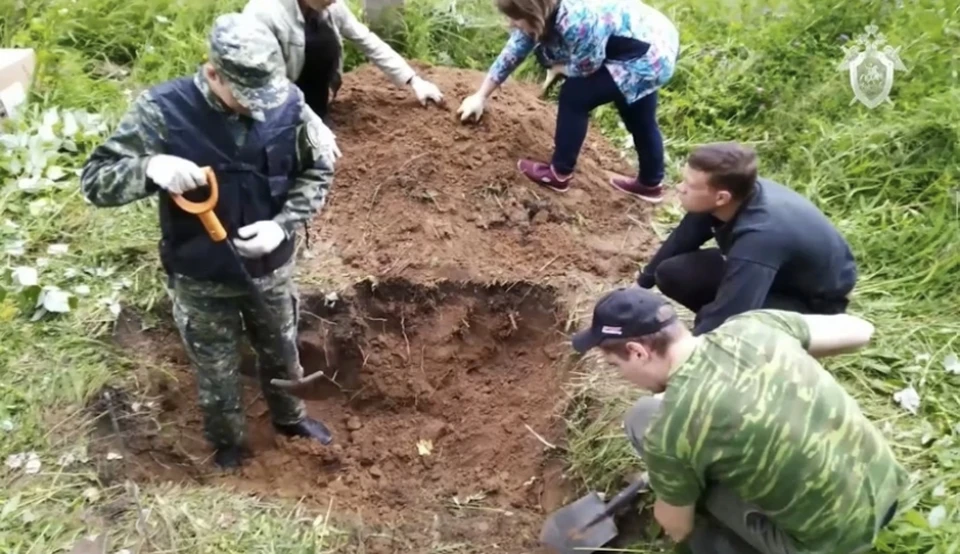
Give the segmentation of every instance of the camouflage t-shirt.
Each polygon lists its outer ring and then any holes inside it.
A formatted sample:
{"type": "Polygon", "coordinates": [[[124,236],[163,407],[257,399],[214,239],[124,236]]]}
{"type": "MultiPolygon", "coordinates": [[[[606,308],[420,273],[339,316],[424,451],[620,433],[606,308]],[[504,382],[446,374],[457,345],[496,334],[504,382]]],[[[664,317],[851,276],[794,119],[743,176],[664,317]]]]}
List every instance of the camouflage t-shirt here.
{"type": "Polygon", "coordinates": [[[872,540],[887,511],[907,484],[907,475],[882,436],[836,380],[806,350],[810,333],[800,314],[770,310],[759,310],[734,316],[717,329],[701,336],[702,342],[687,361],[671,375],[658,415],[652,421],[644,438],[644,458],[656,496],[672,506],[693,505],[710,483],[721,483],[763,511],[776,526],[793,537],[799,548],[813,552],[847,552],[872,540]]]}

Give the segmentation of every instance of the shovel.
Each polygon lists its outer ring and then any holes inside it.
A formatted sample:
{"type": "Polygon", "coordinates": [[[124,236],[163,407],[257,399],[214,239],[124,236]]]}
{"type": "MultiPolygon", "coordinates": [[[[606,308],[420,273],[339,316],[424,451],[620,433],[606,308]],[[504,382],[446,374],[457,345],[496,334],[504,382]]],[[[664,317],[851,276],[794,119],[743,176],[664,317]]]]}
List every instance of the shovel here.
{"type": "MultiPolygon", "coordinates": [[[[180,209],[199,218],[211,240],[215,243],[224,243],[231,253],[241,272],[259,312],[265,314],[269,311],[262,293],[253,280],[246,268],[239,253],[233,243],[227,239],[227,232],[214,211],[219,198],[219,188],[215,173],[210,167],[203,167],[210,192],[209,196],[204,202],[193,202],[186,199],[181,195],[172,194],[171,197],[180,209]]],[[[321,372],[317,372],[305,378],[294,380],[272,379],[270,383],[286,390],[299,387],[321,377],[326,377],[339,387],[338,383],[321,372]]],[[[297,357],[287,341],[282,341],[282,355],[288,375],[292,375],[298,363],[297,357]]],[[[280,330],[275,330],[274,336],[281,336],[280,330]]]]}
{"type": "Polygon", "coordinates": [[[558,554],[580,554],[595,551],[615,538],[618,532],[612,516],[632,501],[647,484],[646,479],[640,479],[613,497],[609,503],[604,503],[597,492],[593,492],[558,510],[547,519],[541,531],[540,542],[558,554]]]}

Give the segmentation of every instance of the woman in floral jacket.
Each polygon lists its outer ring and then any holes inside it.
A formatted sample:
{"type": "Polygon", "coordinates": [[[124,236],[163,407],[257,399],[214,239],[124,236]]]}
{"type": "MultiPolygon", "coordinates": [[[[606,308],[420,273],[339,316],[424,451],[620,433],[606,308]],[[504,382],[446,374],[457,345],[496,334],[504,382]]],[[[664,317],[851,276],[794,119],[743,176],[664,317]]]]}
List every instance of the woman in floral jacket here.
{"type": "Polygon", "coordinates": [[[464,100],[458,111],[463,121],[481,118],[487,99],[509,76],[531,52],[535,51],[540,63],[566,78],[560,90],[554,153],[550,163],[524,159],[518,162],[518,169],[535,182],[561,192],[567,191],[587,131],[590,113],[600,105],[614,103],[628,131],[632,134],[639,159],[640,172],[638,178],[614,178],[609,183],[618,190],[651,202],[661,202],[663,194],[661,182],[664,176],[663,144],[656,117],[658,91],[673,75],[679,50],[678,31],[672,22],[660,12],[638,0],[497,0],[498,9],[507,17],[514,28],[508,41],[478,91],[464,100]]]}

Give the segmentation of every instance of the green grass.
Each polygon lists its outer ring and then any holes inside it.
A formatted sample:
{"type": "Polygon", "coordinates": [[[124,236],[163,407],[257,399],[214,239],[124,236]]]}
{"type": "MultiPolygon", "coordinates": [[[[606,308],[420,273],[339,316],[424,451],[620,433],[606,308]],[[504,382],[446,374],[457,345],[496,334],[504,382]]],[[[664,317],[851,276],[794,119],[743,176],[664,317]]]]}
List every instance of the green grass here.
{"type": "MultiPolygon", "coordinates": [[[[876,544],[876,552],[960,553],[960,377],[947,374],[944,360],[960,351],[960,285],[960,88],[959,81],[960,6],[956,0],[847,1],[704,1],[654,2],[681,27],[683,52],[675,80],[662,92],[660,117],[673,177],[690,149],[703,142],[735,139],[758,147],[763,173],[808,194],[850,238],[862,273],[852,310],[877,324],[876,340],[863,353],[829,360],[828,365],[885,431],[915,480],[902,513],[876,544]],[[835,68],[843,56],[841,36],[854,37],[874,22],[899,52],[909,71],[896,73],[892,104],[871,110],[854,103],[847,76],[835,68]],[[892,394],[912,384],[923,399],[917,415],[895,404],[892,394]],[[947,515],[938,527],[928,525],[929,513],[940,505],[947,515]]],[[[150,202],[112,210],[92,210],[80,197],[74,173],[102,132],[63,145],[35,147],[33,157],[49,156],[42,167],[61,166],[67,174],[54,187],[22,192],[16,183],[31,151],[17,147],[0,153],[0,335],[0,457],[36,451],[42,464],[37,474],[0,467],[0,552],[22,553],[66,552],[82,536],[106,532],[111,538],[109,552],[309,552],[335,549],[346,540],[326,527],[317,514],[204,489],[146,488],[100,481],[87,464],[57,465],[60,455],[83,447],[91,423],[83,408],[95,391],[128,378],[130,363],[104,342],[114,318],[110,302],[150,310],[164,295],[155,266],[156,221],[150,202]],[[12,281],[13,267],[37,267],[43,257],[49,262],[39,270],[40,285],[88,286],[90,294],[76,298],[69,314],[42,314],[33,322],[39,286],[20,290],[12,281]],[[25,241],[23,256],[5,254],[12,241],[25,241]],[[48,245],[69,244],[65,255],[47,255],[48,245]]],[[[191,71],[203,60],[206,29],[216,13],[243,6],[240,0],[208,2],[161,0],[0,0],[0,46],[38,48],[39,68],[31,112],[17,132],[36,132],[46,107],[102,113],[109,129],[136,90],[191,71]]],[[[405,17],[390,24],[389,38],[408,58],[485,69],[501,47],[505,29],[487,2],[414,0],[405,17]]],[[[589,486],[611,491],[637,464],[619,428],[619,416],[636,394],[602,373],[584,372],[571,389],[580,401],[569,416],[570,470],[589,486]]],[[[622,138],[614,110],[601,108],[595,118],[613,137],[622,138]]],[[[517,76],[535,78],[537,71],[529,62],[517,76]]],[[[348,45],[349,68],[363,59],[348,45]]],[[[655,542],[634,551],[652,552],[655,542]]]]}

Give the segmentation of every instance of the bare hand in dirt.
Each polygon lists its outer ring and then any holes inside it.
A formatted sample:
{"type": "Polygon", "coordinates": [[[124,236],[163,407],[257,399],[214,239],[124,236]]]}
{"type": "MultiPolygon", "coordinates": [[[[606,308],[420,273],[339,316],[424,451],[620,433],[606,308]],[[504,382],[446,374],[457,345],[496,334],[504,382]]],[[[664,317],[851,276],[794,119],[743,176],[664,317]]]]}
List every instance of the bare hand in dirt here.
{"type": "Polygon", "coordinates": [[[463,101],[457,111],[457,114],[461,116],[461,122],[465,122],[473,118],[477,123],[480,119],[483,113],[485,105],[485,100],[481,94],[477,93],[467,97],[463,101]]]}

